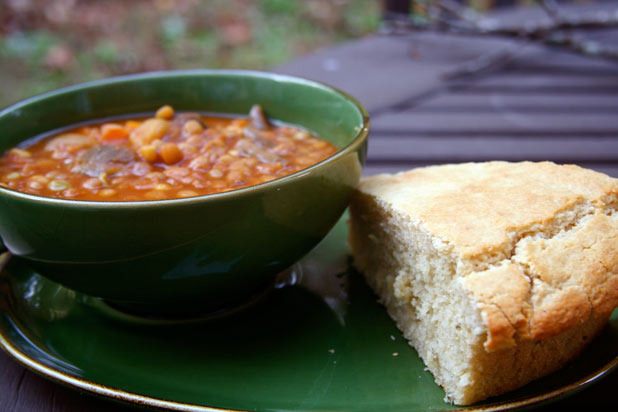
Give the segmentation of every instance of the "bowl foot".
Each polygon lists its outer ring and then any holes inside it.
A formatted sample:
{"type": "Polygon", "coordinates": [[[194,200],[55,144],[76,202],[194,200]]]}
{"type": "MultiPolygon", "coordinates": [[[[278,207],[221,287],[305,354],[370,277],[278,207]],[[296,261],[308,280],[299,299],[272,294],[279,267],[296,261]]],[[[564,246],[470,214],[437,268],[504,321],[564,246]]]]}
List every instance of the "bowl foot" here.
{"type": "Polygon", "coordinates": [[[88,304],[113,317],[138,323],[161,324],[175,324],[212,321],[231,316],[241,312],[258,304],[265,300],[275,288],[275,284],[269,284],[243,299],[215,306],[210,305],[199,302],[192,304],[183,302],[177,307],[170,303],[163,304],[148,304],[87,297],[88,304]]]}

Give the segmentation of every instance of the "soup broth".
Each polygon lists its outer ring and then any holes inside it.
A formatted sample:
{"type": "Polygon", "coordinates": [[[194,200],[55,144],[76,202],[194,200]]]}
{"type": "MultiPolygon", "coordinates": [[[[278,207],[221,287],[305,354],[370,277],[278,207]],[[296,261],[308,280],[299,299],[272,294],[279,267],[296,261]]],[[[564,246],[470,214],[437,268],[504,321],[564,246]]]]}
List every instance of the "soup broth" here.
{"type": "Polygon", "coordinates": [[[291,174],[324,160],[338,150],[334,145],[299,127],[272,123],[264,114],[260,106],[254,105],[247,117],[235,118],[194,113],[176,113],[171,106],[162,106],[153,117],[124,119],[80,126],[41,138],[35,138],[23,145],[9,150],[0,158],[0,185],[15,190],[41,196],[92,201],[141,201],[183,198],[223,192],[258,184],[291,174]]]}

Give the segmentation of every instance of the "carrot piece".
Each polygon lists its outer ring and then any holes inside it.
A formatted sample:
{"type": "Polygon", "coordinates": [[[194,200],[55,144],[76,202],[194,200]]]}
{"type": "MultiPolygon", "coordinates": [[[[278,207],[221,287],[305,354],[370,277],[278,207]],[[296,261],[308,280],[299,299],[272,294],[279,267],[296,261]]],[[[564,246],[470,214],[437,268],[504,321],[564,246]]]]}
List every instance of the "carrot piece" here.
{"type": "Polygon", "coordinates": [[[129,132],[122,126],[118,124],[113,123],[104,124],[101,128],[101,141],[106,142],[123,139],[125,139],[129,136],[129,132]]]}
{"type": "Polygon", "coordinates": [[[129,120],[125,122],[125,127],[132,130],[140,126],[142,122],[140,121],[133,120],[129,120]]]}

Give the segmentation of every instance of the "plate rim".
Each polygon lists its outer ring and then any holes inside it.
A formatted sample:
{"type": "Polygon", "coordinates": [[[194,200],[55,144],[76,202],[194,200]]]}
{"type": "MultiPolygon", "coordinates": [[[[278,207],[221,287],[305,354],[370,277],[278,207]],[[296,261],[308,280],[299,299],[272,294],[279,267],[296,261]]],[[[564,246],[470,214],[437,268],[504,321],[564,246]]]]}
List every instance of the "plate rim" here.
{"type": "MultiPolygon", "coordinates": [[[[109,400],[123,401],[130,404],[179,411],[198,412],[249,412],[245,410],[220,408],[215,407],[198,405],[168,400],[139,394],[108,386],[72,375],[68,373],[58,370],[35,359],[29,356],[12,343],[5,334],[4,329],[0,326],[0,346],[8,356],[27,369],[45,378],[73,389],[82,390],[109,400]]],[[[53,358],[50,354],[44,352],[48,357],[53,358]]],[[[32,346],[40,349],[35,345],[32,346]]]]}
{"type": "MultiPolygon", "coordinates": [[[[232,409],[171,400],[124,390],[116,387],[111,387],[95,381],[76,376],[44,363],[27,354],[22,348],[30,347],[45,355],[44,358],[52,361],[58,358],[27,338],[27,333],[19,326],[18,317],[10,304],[4,308],[0,307],[0,341],[0,348],[12,359],[25,368],[51,381],[76,390],[80,390],[105,399],[122,402],[129,405],[147,407],[162,410],[167,410],[191,412],[250,412],[245,409],[232,409]],[[25,344],[18,344],[9,335],[10,329],[24,338],[25,344]]],[[[434,412],[443,412],[457,410],[468,412],[492,412],[512,410],[523,408],[533,408],[549,404],[572,395],[590,386],[614,372],[618,369],[618,349],[613,359],[592,371],[571,382],[549,391],[530,395],[517,399],[461,406],[445,403],[445,408],[434,412]]],[[[9,252],[0,253],[0,279],[7,276],[3,270],[8,258],[9,252]]],[[[607,325],[596,338],[601,336],[607,325]]],[[[329,235],[336,231],[335,227],[329,235]]]]}
{"type": "MultiPolygon", "coordinates": [[[[11,339],[7,337],[4,328],[0,325],[0,346],[8,356],[29,370],[52,381],[73,389],[82,390],[109,400],[121,401],[130,404],[168,410],[192,412],[249,412],[244,409],[232,409],[187,403],[158,398],[107,386],[90,380],[84,379],[56,369],[29,356],[14,344],[11,339]]],[[[513,401],[474,406],[458,406],[454,409],[447,409],[443,411],[457,410],[473,412],[488,412],[512,410],[524,407],[535,407],[552,402],[571,395],[590,386],[613,372],[618,368],[618,353],[614,359],[600,368],[569,384],[548,392],[513,401]]],[[[18,331],[22,332],[14,322],[10,322],[18,331]]],[[[47,351],[43,351],[50,358],[54,358],[47,351]]],[[[38,346],[31,344],[35,348],[41,350],[38,346]]]]}

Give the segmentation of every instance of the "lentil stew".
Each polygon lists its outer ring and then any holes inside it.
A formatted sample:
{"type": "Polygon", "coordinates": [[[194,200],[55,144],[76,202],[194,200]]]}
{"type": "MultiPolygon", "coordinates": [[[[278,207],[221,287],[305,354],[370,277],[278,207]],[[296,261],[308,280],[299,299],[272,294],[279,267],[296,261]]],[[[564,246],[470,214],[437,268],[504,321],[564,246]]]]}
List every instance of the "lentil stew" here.
{"type": "Polygon", "coordinates": [[[0,185],[19,191],[42,196],[80,200],[109,201],[138,201],[182,198],[222,192],[258,184],[291,174],[326,159],[337,151],[334,145],[313,135],[302,128],[270,122],[259,105],[254,105],[246,118],[236,118],[185,112],[177,114],[171,106],[166,105],[157,110],[153,117],[145,118],[118,119],[101,123],[83,125],[42,138],[35,138],[21,146],[8,150],[0,159],[0,185]]]}

